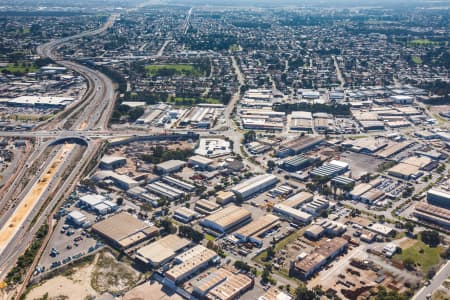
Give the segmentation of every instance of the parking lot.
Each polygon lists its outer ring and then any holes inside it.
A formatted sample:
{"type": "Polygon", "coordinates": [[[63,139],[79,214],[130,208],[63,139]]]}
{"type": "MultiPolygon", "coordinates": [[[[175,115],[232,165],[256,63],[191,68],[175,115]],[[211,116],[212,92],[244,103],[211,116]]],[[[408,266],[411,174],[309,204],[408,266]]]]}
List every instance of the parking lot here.
{"type": "Polygon", "coordinates": [[[355,178],[361,177],[360,176],[368,173],[372,173],[372,174],[377,172],[378,166],[384,162],[384,160],[368,155],[362,153],[348,152],[348,151],[341,154],[340,160],[345,162],[349,164],[352,171],[352,176],[355,178]]]}
{"type": "Polygon", "coordinates": [[[96,241],[85,229],[75,225],[67,220],[67,214],[73,210],[79,210],[86,216],[89,223],[93,224],[98,217],[95,215],[82,210],[76,207],[78,197],[74,191],[68,198],[55,216],[59,220],[54,230],[54,233],[51,238],[37,267],[38,272],[36,273],[50,270],[71,262],[102,247],[102,243],[96,241]]]}
{"type": "Polygon", "coordinates": [[[226,251],[233,255],[237,258],[242,259],[246,258],[250,258],[259,253],[263,249],[265,249],[271,245],[274,240],[277,241],[287,236],[293,232],[297,230],[297,229],[290,226],[288,222],[280,222],[280,225],[275,227],[267,232],[261,237],[263,241],[261,247],[257,247],[249,243],[242,244],[233,241],[233,233],[227,236],[216,241],[221,247],[221,249],[226,251]]]}
{"type": "Polygon", "coordinates": [[[49,270],[68,263],[96,250],[103,245],[94,239],[82,228],[77,228],[64,222],[65,218],[64,218],[56,225],[55,232],[49,242],[39,263],[39,267],[49,270]]]}

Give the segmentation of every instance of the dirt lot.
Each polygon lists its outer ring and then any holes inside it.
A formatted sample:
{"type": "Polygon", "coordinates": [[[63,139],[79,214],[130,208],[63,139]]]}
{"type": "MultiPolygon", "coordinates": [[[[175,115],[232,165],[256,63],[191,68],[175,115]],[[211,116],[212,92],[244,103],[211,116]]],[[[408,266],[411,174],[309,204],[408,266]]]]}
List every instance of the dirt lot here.
{"type": "Polygon", "coordinates": [[[398,246],[404,249],[411,247],[416,243],[416,240],[405,237],[398,241],[398,246]]]}
{"type": "Polygon", "coordinates": [[[429,110],[433,113],[435,114],[439,114],[439,112],[447,111],[450,110],[450,105],[438,105],[434,106],[430,106],[429,110]]]}
{"type": "Polygon", "coordinates": [[[123,300],[141,300],[148,299],[149,295],[151,295],[151,299],[158,300],[182,300],[183,298],[172,291],[165,288],[160,283],[156,282],[150,283],[147,282],[141,285],[140,285],[126,293],[123,300]]]}
{"type": "Polygon", "coordinates": [[[96,296],[100,295],[91,287],[91,275],[94,269],[97,257],[92,264],[86,264],[77,269],[75,269],[73,274],[67,276],[59,275],[33,288],[28,294],[25,299],[30,300],[43,298],[46,294],[49,299],[84,299],[90,296],[96,296]]]}
{"type": "Polygon", "coordinates": [[[39,299],[47,295],[49,299],[59,299],[76,300],[85,299],[90,296],[98,296],[105,292],[120,292],[134,286],[140,280],[142,275],[125,263],[117,261],[111,253],[107,251],[97,253],[92,263],[85,263],[72,269],[67,272],[50,279],[31,289],[26,298],[27,299],[39,299]]]}
{"type": "Polygon", "coordinates": [[[99,255],[96,267],[91,275],[91,284],[94,289],[102,293],[107,292],[120,292],[136,284],[140,280],[141,275],[129,266],[127,264],[118,262],[109,252],[103,252],[99,255]]]}

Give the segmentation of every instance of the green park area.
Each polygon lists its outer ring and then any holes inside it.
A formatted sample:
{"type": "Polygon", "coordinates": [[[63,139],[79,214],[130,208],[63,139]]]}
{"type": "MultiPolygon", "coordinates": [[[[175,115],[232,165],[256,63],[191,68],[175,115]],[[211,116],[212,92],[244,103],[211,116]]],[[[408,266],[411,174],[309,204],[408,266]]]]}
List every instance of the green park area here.
{"type": "Polygon", "coordinates": [[[414,56],[413,55],[412,60],[415,64],[422,64],[423,61],[422,61],[421,57],[418,56],[414,56]]]}
{"type": "Polygon", "coordinates": [[[189,106],[201,103],[216,104],[221,104],[220,100],[214,98],[202,97],[194,97],[196,98],[188,97],[169,97],[167,101],[169,103],[171,103],[178,106],[189,106]]]}
{"type": "Polygon", "coordinates": [[[199,76],[203,74],[202,73],[199,69],[194,66],[196,65],[186,64],[165,64],[163,65],[149,65],[145,66],[145,70],[147,71],[149,75],[154,76],[164,76],[185,75],[199,76]]]}
{"type": "Polygon", "coordinates": [[[440,255],[443,249],[440,246],[436,247],[431,247],[419,240],[417,240],[410,246],[402,250],[402,253],[394,255],[393,259],[398,262],[404,262],[409,260],[415,263],[417,268],[421,269],[424,274],[426,275],[431,268],[439,263],[441,258],[440,255]]]}
{"type": "Polygon", "coordinates": [[[410,44],[413,45],[421,46],[434,45],[438,44],[437,42],[429,40],[430,39],[417,39],[410,41],[410,44]]]}
{"type": "Polygon", "coordinates": [[[13,64],[11,63],[4,67],[0,67],[0,72],[5,73],[5,72],[17,75],[22,75],[31,72],[35,72],[39,69],[34,65],[29,65],[21,63],[13,64]]]}

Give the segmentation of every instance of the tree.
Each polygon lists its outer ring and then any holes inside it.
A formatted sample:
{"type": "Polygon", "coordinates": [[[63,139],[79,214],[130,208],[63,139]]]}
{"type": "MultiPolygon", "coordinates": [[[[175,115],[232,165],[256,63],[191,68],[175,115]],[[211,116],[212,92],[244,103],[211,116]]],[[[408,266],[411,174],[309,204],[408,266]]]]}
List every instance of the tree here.
{"type": "Polygon", "coordinates": [[[324,209],[320,212],[320,217],[325,218],[329,217],[328,216],[328,210],[324,209]]]}
{"type": "Polygon", "coordinates": [[[410,233],[413,233],[414,232],[415,224],[413,222],[409,221],[407,221],[404,226],[406,230],[410,233]]]}
{"type": "Polygon", "coordinates": [[[124,199],[122,197],[118,197],[116,202],[118,206],[119,206],[123,205],[124,199]]]}
{"type": "Polygon", "coordinates": [[[269,160],[267,163],[267,165],[270,170],[274,169],[276,165],[274,161],[273,160],[269,160]]]}
{"type": "Polygon", "coordinates": [[[448,248],[443,252],[441,253],[441,257],[444,259],[450,259],[450,247],[448,248]]]}
{"type": "Polygon", "coordinates": [[[208,240],[207,245],[208,250],[209,249],[213,249],[215,245],[214,246],[214,242],[210,240],[208,240]]]}
{"type": "Polygon", "coordinates": [[[403,260],[403,264],[406,269],[410,271],[414,270],[415,266],[415,263],[413,259],[408,257],[403,260]]]}
{"type": "Polygon", "coordinates": [[[160,221],[160,225],[163,229],[165,231],[169,233],[173,234],[177,232],[177,227],[167,218],[160,221]]]}
{"type": "Polygon", "coordinates": [[[142,107],[137,107],[130,110],[129,110],[128,114],[129,118],[129,122],[135,122],[138,118],[144,114],[144,108],[142,107]]]}
{"type": "Polygon", "coordinates": [[[234,266],[238,269],[242,270],[246,272],[248,272],[252,269],[251,266],[244,262],[239,260],[237,260],[236,262],[235,260],[234,266]]]}
{"type": "Polygon", "coordinates": [[[437,173],[442,174],[445,170],[445,164],[440,164],[438,168],[437,167],[436,172],[439,172],[437,173]]]}
{"type": "Polygon", "coordinates": [[[378,290],[376,294],[375,295],[375,299],[378,300],[405,300],[409,299],[408,295],[403,294],[399,293],[395,290],[392,290],[388,292],[384,286],[378,286],[378,290]]]}
{"type": "Polygon", "coordinates": [[[365,183],[368,183],[369,182],[371,177],[370,173],[367,173],[361,176],[361,181],[365,183]]]}
{"type": "Polygon", "coordinates": [[[276,281],[271,277],[272,265],[270,264],[266,264],[264,267],[263,272],[261,278],[262,278],[262,282],[268,282],[272,284],[276,284],[276,281]]]}
{"type": "Polygon", "coordinates": [[[426,230],[421,232],[421,239],[423,242],[431,247],[435,247],[439,245],[441,240],[439,235],[438,232],[437,232],[433,230],[426,230]]]}
{"type": "Polygon", "coordinates": [[[178,233],[181,237],[185,237],[190,239],[195,242],[198,243],[203,240],[204,236],[203,233],[197,231],[192,228],[193,227],[187,226],[180,226],[179,229],[179,233],[178,233]]]}
{"type": "Polygon", "coordinates": [[[403,191],[402,196],[403,198],[407,198],[411,196],[412,196],[412,195],[414,191],[414,187],[413,186],[409,186],[403,191]]]}
{"type": "Polygon", "coordinates": [[[267,259],[272,259],[275,255],[275,251],[274,246],[271,246],[267,248],[267,259]]]}
{"type": "Polygon", "coordinates": [[[249,143],[255,140],[256,138],[256,132],[252,130],[245,132],[244,135],[244,143],[249,143]]]}
{"type": "Polygon", "coordinates": [[[428,272],[427,274],[427,278],[430,279],[432,279],[436,274],[436,269],[435,267],[431,267],[428,272]]]}
{"type": "Polygon", "coordinates": [[[262,279],[264,282],[268,282],[270,277],[270,271],[266,268],[265,267],[262,273],[262,279]]]}
{"type": "Polygon", "coordinates": [[[316,295],[314,291],[308,289],[305,285],[302,284],[296,289],[295,294],[295,300],[314,300],[319,299],[319,296],[316,295]]]}

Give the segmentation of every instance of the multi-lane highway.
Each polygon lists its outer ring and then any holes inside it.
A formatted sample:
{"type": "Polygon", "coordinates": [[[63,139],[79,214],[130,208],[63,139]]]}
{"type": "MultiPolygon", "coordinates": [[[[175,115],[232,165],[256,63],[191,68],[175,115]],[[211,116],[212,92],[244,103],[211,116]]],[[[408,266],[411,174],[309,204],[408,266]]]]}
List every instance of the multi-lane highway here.
{"type": "MultiPolygon", "coordinates": [[[[27,175],[27,169],[32,166],[35,161],[43,162],[37,173],[25,179],[29,181],[10,210],[0,216],[0,282],[13,266],[18,257],[22,254],[32,240],[35,232],[43,224],[56,206],[59,200],[65,196],[79,179],[88,162],[93,159],[100,149],[101,143],[104,139],[146,136],[167,134],[166,130],[156,128],[145,132],[139,131],[112,131],[107,128],[117,94],[114,83],[105,75],[88,67],[66,59],[61,59],[58,53],[58,49],[65,44],[83,37],[101,34],[113,25],[118,15],[112,15],[101,28],[61,39],[51,41],[38,47],[36,52],[42,57],[49,57],[56,63],[78,73],[84,77],[88,87],[82,99],[68,107],[61,113],[37,127],[31,132],[24,131],[14,132],[0,132],[1,137],[22,137],[34,138],[36,142],[26,164],[17,170],[16,177],[6,195],[19,194],[15,189],[21,187],[20,183],[27,175]],[[76,138],[84,141],[85,146],[63,145],[55,145],[55,141],[69,138],[76,138]],[[9,224],[14,224],[14,231],[10,228],[9,224]]],[[[225,111],[226,129],[221,133],[228,136],[233,140],[235,152],[241,153],[240,147],[242,135],[234,123],[230,123],[230,116],[239,98],[239,90],[230,102],[225,111]]],[[[187,30],[192,9],[188,13],[183,29],[187,30]]],[[[199,131],[200,136],[209,136],[209,131],[199,131]]],[[[184,130],[170,130],[169,134],[176,133],[184,133],[184,130]]],[[[264,171],[260,166],[254,165],[253,169],[264,171]]],[[[157,55],[162,55],[167,42],[157,55]]],[[[235,69],[240,70],[234,60],[235,69]]],[[[242,74],[239,81],[243,84],[242,74]]],[[[4,198],[3,202],[8,200],[4,198]]]]}
{"type": "Polygon", "coordinates": [[[37,47],[37,53],[43,57],[49,57],[58,64],[74,71],[82,75],[86,80],[88,84],[88,88],[81,102],[77,102],[70,106],[66,111],[38,128],[42,129],[50,129],[55,128],[60,129],[64,128],[79,129],[106,129],[108,121],[113,109],[116,95],[114,84],[111,79],[99,72],[74,62],[66,60],[60,60],[57,51],[64,44],[77,39],[100,34],[104,32],[113,25],[118,16],[114,13],[101,28],[94,30],[85,32],[58,40],[54,40],[37,47]]]}
{"type": "MultiPolygon", "coordinates": [[[[0,132],[1,137],[13,137],[34,138],[36,142],[33,151],[28,157],[27,163],[17,170],[15,179],[6,194],[10,196],[16,194],[21,182],[27,175],[27,169],[31,167],[35,161],[42,162],[37,173],[30,177],[25,179],[29,181],[24,190],[20,192],[17,203],[14,203],[13,208],[5,212],[0,218],[0,281],[14,265],[16,260],[24,251],[32,240],[35,232],[47,219],[61,198],[67,194],[79,179],[86,165],[98,153],[102,141],[109,138],[120,138],[167,134],[166,130],[156,129],[144,132],[128,131],[115,132],[108,130],[108,123],[117,96],[114,83],[105,75],[98,71],[72,61],[61,59],[57,51],[64,44],[83,37],[101,34],[113,25],[118,15],[112,15],[101,28],[61,39],[51,41],[38,47],[36,52],[42,57],[49,57],[56,63],[78,73],[84,77],[87,83],[88,87],[82,99],[70,106],[50,120],[40,125],[30,132],[25,131],[13,132],[0,132]],[[84,141],[87,146],[55,145],[55,141],[68,138],[76,138],[84,141]]],[[[183,133],[183,131],[174,130],[169,133],[183,133]]],[[[201,135],[209,135],[205,130],[201,135]]],[[[1,202],[8,201],[5,196],[1,202]]]]}
{"type": "MultiPolygon", "coordinates": [[[[87,131],[92,133],[96,130],[106,130],[114,105],[116,94],[114,83],[105,75],[95,70],[68,60],[60,60],[56,50],[64,44],[83,37],[100,34],[112,26],[118,15],[112,15],[104,25],[98,29],[81,33],[74,36],[52,41],[38,47],[36,52],[43,57],[49,57],[57,63],[82,75],[88,83],[88,88],[82,99],[48,122],[38,127],[36,131],[27,133],[26,136],[38,139],[49,138],[50,142],[35,144],[35,148],[28,158],[28,163],[16,171],[18,175],[5,195],[12,195],[21,186],[20,182],[24,179],[30,181],[20,193],[17,202],[0,217],[0,279],[2,279],[13,265],[20,254],[27,248],[39,226],[43,224],[57,202],[70,185],[78,179],[86,163],[90,161],[99,149],[99,143],[95,141],[89,142],[90,138],[82,132],[87,131]],[[59,146],[54,146],[52,142],[65,137],[81,137],[87,140],[87,147],[76,146],[72,144],[59,146]],[[24,178],[26,171],[39,157],[44,162],[37,173],[29,178],[24,178]],[[44,151],[48,147],[54,147],[53,151],[44,151]],[[69,131],[60,130],[65,128],[69,131]]],[[[17,132],[11,132],[12,136],[17,138],[21,134],[17,132]]],[[[3,197],[2,202],[8,201],[3,197]]],[[[104,137],[100,133],[99,137],[104,137]]]]}

